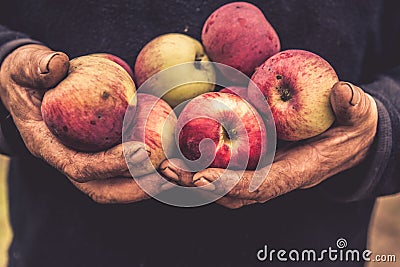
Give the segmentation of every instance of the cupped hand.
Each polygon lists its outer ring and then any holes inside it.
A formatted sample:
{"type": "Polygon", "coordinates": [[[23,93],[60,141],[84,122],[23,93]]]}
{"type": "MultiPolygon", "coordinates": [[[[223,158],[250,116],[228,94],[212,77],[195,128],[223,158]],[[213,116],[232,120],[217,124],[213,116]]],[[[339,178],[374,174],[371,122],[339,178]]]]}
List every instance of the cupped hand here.
{"type": "Polygon", "coordinates": [[[339,82],[332,87],[331,102],[336,118],[335,124],[327,131],[315,137],[299,142],[290,144],[281,149],[278,148],[274,161],[271,166],[266,166],[258,171],[237,171],[214,168],[206,169],[196,173],[189,173],[184,171],[171,161],[162,164],[162,172],[170,179],[187,186],[196,186],[214,194],[218,194],[229,188],[233,188],[225,196],[219,200],[219,204],[232,208],[237,208],[245,205],[264,202],[281,195],[297,189],[303,189],[315,186],[330,177],[340,172],[355,166],[366,157],[375,137],[378,120],[378,111],[374,99],[360,88],[347,82],[339,82]],[[259,179],[264,180],[256,190],[249,190],[252,179],[259,179]]]}
{"type": "MultiPolygon", "coordinates": [[[[171,181],[181,186],[190,187],[195,187],[194,178],[197,174],[192,172],[186,171],[188,168],[185,164],[183,160],[176,158],[165,160],[160,166],[160,172],[171,181]]],[[[214,190],[215,186],[213,190],[201,190],[197,192],[202,195],[204,199],[217,199],[216,203],[231,209],[235,209],[247,205],[256,203],[258,202],[252,199],[247,199],[228,196],[224,196],[225,189],[221,187],[220,190],[214,190]]],[[[203,184],[205,186],[210,186],[210,181],[206,180],[203,184]]],[[[214,169],[221,171],[222,174],[225,170],[224,169],[214,169]]],[[[209,170],[214,170],[212,169],[206,169],[209,170]]],[[[228,184],[225,185],[228,186],[228,184]]]]}
{"type": "MultiPolygon", "coordinates": [[[[69,59],[67,55],[61,52],[56,52],[43,45],[30,44],[18,48],[6,57],[0,68],[0,96],[5,106],[9,111],[18,130],[28,150],[35,156],[42,159],[68,177],[73,183],[77,187],[96,201],[103,203],[126,202],[132,202],[147,198],[147,194],[136,184],[130,173],[126,162],[139,166],[152,163],[144,162],[149,160],[145,145],[139,142],[133,142],[128,146],[117,145],[105,151],[94,153],[77,152],[65,146],[51,133],[42,119],[40,107],[42,98],[46,90],[53,87],[67,76],[69,65],[69,59]]],[[[163,190],[163,183],[153,184],[154,191],[163,190]]],[[[141,178],[152,183],[155,173],[141,178]]]]}

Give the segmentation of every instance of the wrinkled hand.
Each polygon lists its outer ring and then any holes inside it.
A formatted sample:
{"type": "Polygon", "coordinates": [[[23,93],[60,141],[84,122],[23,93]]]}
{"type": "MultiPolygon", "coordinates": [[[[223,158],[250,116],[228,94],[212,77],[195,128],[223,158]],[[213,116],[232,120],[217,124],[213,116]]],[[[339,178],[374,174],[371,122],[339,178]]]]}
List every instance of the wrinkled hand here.
{"type": "Polygon", "coordinates": [[[227,195],[219,200],[219,204],[232,208],[237,208],[249,204],[265,202],[273,198],[296,189],[302,189],[312,187],[320,183],[326,179],[340,172],[353,167],[362,161],[366,156],[376,134],[378,115],[376,104],[373,98],[358,87],[344,82],[340,82],[334,85],[331,96],[331,104],[336,116],[335,125],[325,132],[313,138],[289,145],[282,149],[278,149],[272,166],[268,166],[256,171],[250,171],[240,172],[215,168],[211,168],[195,173],[183,172],[176,160],[163,163],[162,167],[164,175],[173,180],[187,186],[195,186],[202,187],[211,193],[217,194],[227,188],[232,188],[227,195]],[[252,179],[263,179],[262,183],[255,191],[248,190],[252,179]],[[238,178],[240,182],[235,184],[238,178]]]}
{"type": "MultiPolygon", "coordinates": [[[[42,119],[40,107],[42,99],[46,89],[53,87],[66,77],[69,66],[69,57],[62,52],[55,52],[44,46],[31,44],[20,47],[7,56],[0,68],[0,93],[1,99],[11,115],[28,150],[35,156],[44,160],[67,176],[76,187],[88,195],[97,202],[106,203],[138,201],[149,197],[142,191],[131,176],[126,163],[123,149],[125,149],[125,156],[129,158],[131,170],[138,166],[151,163],[142,161],[149,159],[143,143],[135,142],[127,146],[118,145],[108,150],[97,153],[83,153],[72,150],[60,143],[57,139],[49,130],[42,119]]],[[[166,188],[168,184],[154,183],[156,173],[141,178],[150,183],[155,193],[166,188]]]]}
{"type": "MultiPolygon", "coordinates": [[[[195,178],[198,174],[192,172],[184,171],[188,169],[184,162],[177,158],[164,161],[161,165],[160,168],[161,173],[166,177],[177,184],[188,187],[201,186],[210,185],[210,181],[206,181],[201,185],[197,185],[194,182],[195,178]]],[[[240,198],[230,196],[226,196],[221,198],[217,197],[224,194],[215,190],[204,190],[198,192],[206,199],[218,199],[216,203],[232,209],[238,208],[247,205],[257,203],[256,200],[240,198]]],[[[227,170],[221,169],[208,169],[203,171],[212,170],[218,170],[222,173],[227,170]]],[[[222,187],[219,189],[224,190],[222,187]]],[[[228,186],[228,184],[225,185],[228,186]]]]}

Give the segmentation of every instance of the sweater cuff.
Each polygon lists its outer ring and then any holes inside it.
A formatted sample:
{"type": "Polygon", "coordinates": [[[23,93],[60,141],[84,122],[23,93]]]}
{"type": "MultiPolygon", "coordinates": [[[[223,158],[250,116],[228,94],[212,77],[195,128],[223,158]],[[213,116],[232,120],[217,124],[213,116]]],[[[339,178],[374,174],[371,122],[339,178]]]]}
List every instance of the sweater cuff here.
{"type": "MultiPolygon", "coordinates": [[[[8,111],[4,106],[4,105],[0,99],[0,148],[0,152],[6,153],[9,155],[11,152],[17,154],[26,154],[26,149],[20,136],[8,111]]],[[[0,67],[5,58],[13,51],[18,48],[25,45],[32,44],[42,44],[42,43],[32,39],[28,38],[19,38],[7,42],[0,46],[0,67]]]]}
{"type": "Polygon", "coordinates": [[[375,99],[378,110],[378,121],[377,132],[373,144],[369,150],[367,157],[358,165],[353,168],[342,172],[326,180],[318,186],[323,195],[335,201],[342,202],[351,202],[379,196],[377,189],[382,182],[384,172],[387,166],[391,152],[392,146],[392,135],[391,120],[388,112],[384,106],[379,100],[375,99]]]}
{"type": "MultiPolygon", "coordinates": [[[[15,39],[7,42],[0,46],[0,67],[5,58],[13,51],[18,48],[24,45],[33,44],[42,44],[41,42],[28,38],[18,38],[20,39],[15,39]]],[[[8,111],[5,108],[1,100],[0,101],[0,123],[9,115],[8,111]]]]}
{"type": "Polygon", "coordinates": [[[41,42],[28,38],[19,38],[21,39],[17,39],[9,41],[1,46],[0,49],[0,64],[2,63],[7,56],[9,54],[16,49],[24,45],[31,44],[42,44],[41,42]]]}

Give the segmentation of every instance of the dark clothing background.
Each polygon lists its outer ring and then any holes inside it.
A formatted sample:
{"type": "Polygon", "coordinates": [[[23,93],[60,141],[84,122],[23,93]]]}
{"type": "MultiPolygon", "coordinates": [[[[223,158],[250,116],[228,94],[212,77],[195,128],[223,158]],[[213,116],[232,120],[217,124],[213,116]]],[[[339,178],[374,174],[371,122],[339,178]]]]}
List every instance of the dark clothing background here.
{"type": "MultiPolygon", "coordinates": [[[[14,237],[9,253],[11,267],[29,266],[130,266],[301,266],[362,266],[363,262],[319,262],[315,263],[289,262],[258,262],[255,254],[266,245],[271,249],[314,249],[318,251],[329,247],[336,248],[336,240],[344,237],[348,242],[348,248],[365,250],[370,215],[377,196],[400,191],[399,171],[400,129],[399,117],[400,97],[400,10],[396,1],[355,1],[348,0],[328,1],[251,1],[258,5],[279,34],[283,49],[294,48],[304,49],[317,53],[329,61],[336,70],[340,79],[355,83],[374,96],[378,104],[379,114],[378,135],[369,157],[359,166],[336,176],[312,189],[295,191],[263,204],[231,210],[213,204],[197,208],[176,208],[151,200],[125,205],[98,205],[79,191],[62,175],[41,160],[13,155],[9,179],[10,213],[14,237]]],[[[133,65],[136,55],[147,42],[161,34],[171,32],[184,32],[200,40],[202,24],[212,12],[227,1],[181,1],[83,0],[62,1],[58,0],[8,1],[0,2],[0,23],[9,29],[0,26],[0,46],[10,40],[23,37],[18,31],[44,43],[53,49],[66,52],[71,58],[89,53],[102,52],[114,53],[133,65]]]]}

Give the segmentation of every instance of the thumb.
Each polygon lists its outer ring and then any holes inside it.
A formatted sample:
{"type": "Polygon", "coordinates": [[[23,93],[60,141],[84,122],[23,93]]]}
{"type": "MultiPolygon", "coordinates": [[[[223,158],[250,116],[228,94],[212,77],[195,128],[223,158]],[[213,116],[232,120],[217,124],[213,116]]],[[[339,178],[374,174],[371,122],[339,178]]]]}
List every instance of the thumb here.
{"type": "Polygon", "coordinates": [[[42,45],[31,44],[23,46],[17,49],[7,58],[8,62],[7,66],[11,78],[19,85],[25,87],[36,89],[47,89],[53,87],[63,79],[67,74],[69,66],[69,59],[67,55],[61,52],[56,52],[42,45]]]}
{"type": "Polygon", "coordinates": [[[337,121],[340,125],[351,126],[355,126],[364,123],[367,118],[371,115],[372,110],[372,106],[376,104],[373,98],[366,93],[360,88],[348,82],[344,82],[340,81],[333,86],[330,98],[331,104],[336,117],[337,121]]]}
{"type": "Polygon", "coordinates": [[[176,158],[172,158],[174,159],[169,159],[164,161],[160,166],[160,172],[166,177],[175,182],[185,186],[193,186],[192,182],[193,176],[194,174],[188,170],[183,160],[176,158]]]}

